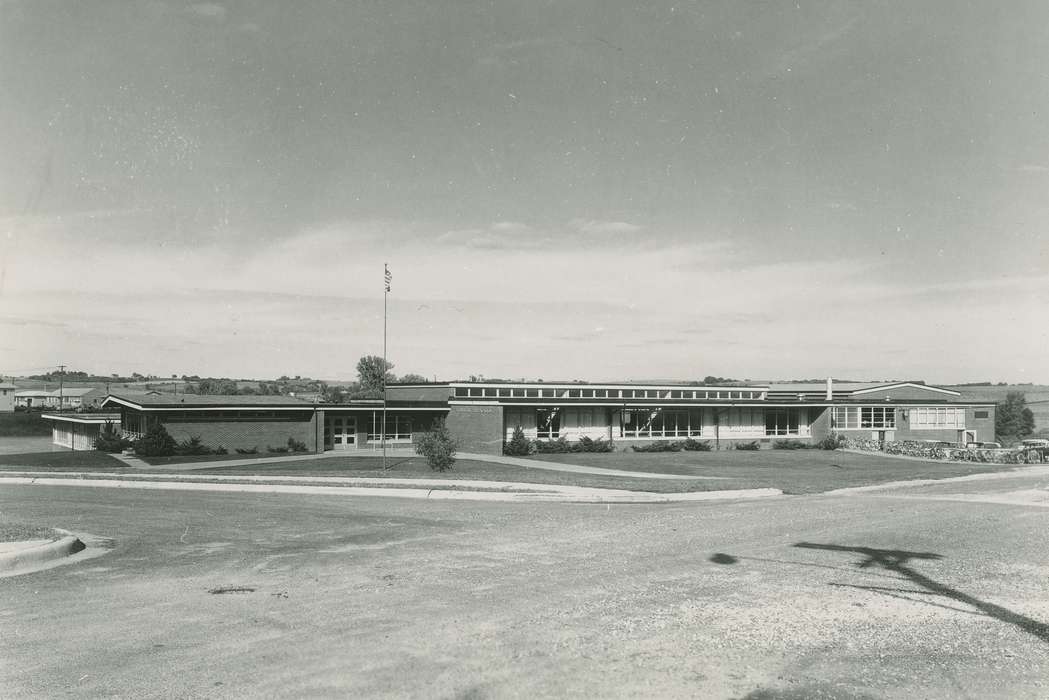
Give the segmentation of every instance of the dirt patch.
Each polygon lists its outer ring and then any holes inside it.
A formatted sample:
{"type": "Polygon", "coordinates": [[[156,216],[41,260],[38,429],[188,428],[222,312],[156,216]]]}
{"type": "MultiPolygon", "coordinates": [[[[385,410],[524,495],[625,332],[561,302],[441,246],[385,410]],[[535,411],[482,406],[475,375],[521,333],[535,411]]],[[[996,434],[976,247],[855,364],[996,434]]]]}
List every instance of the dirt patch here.
{"type": "Polygon", "coordinates": [[[214,588],[208,590],[208,593],[213,595],[234,594],[244,594],[256,592],[256,588],[247,586],[223,586],[214,588]]]}

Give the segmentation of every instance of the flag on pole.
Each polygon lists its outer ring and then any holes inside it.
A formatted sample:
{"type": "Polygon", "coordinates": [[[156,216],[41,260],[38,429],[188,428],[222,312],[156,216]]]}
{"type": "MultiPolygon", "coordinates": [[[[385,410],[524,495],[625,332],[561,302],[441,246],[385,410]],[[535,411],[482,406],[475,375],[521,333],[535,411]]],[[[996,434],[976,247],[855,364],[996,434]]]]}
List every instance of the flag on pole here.
{"type": "Polygon", "coordinates": [[[390,293],[391,289],[392,275],[387,266],[384,266],[385,274],[385,291],[390,293]]]}

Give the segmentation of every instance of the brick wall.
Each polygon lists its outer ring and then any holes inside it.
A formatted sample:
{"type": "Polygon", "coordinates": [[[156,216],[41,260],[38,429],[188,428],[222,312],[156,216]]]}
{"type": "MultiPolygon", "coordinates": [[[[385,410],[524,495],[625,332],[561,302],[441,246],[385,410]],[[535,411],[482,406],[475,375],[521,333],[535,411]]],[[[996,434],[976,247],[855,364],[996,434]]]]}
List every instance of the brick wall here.
{"type": "Polygon", "coordinates": [[[499,406],[458,406],[454,405],[449,407],[446,423],[449,430],[459,441],[461,451],[485,454],[501,454],[503,442],[503,408],[499,406]]]}
{"type": "Polygon", "coordinates": [[[222,446],[231,452],[238,448],[249,449],[256,446],[263,453],[267,446],[274,447],[287,446],[287,441],[290,436],[306,444],[308,451],[314,452],[318,450],[317,433],[317,423],[311,414],[310,419],[301,421],[195,421],[191,422],[163,421],[164,425],[168,432],[176,441],[181,442],[195,436],[199,437],[204,444],[212,448],[222,446]]]}

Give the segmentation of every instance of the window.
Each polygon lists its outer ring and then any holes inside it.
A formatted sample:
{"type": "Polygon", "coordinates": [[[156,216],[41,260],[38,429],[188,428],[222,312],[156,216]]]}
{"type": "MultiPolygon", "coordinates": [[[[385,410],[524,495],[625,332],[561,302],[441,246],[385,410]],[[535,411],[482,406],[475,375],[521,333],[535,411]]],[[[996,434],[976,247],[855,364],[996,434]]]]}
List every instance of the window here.
{"type": "Polygon", "coordinates": [[[653,438],[686,437],[690,435],[699,435],[701,427],[698,414],[691,416],[689,411],[667,410],[658,410],[637,410],[624,412],[624,437],[631,438],[653,438]]]}
{"type": "Polygon", "coordinates": [[[557,439],[560,435],[560,409],[556,408],[550,409],[539,409],[536,411],[537,431],[537,438],[542,439],[557,439]]]}
{"type": "MultiPolygon", "coordinates": [[[[387,413],[386,418],[386,441],[411,441],[412,421],[409,416],[387,413]]],[[[383,414],[378,411],[373,411],[369,416],[367,428],[369,441],[381,441],[383,414]]]]}
{"type": "Polygon", "coordinates": [[[847,430],[852,429],[895,429],[895,408],[883,406],[849,407],[840,406],[833,409],[832,420],[832,428],[847,430]]]}
{"type": "Polygon", "coordinates": [[[581,428],[592,428],[594,425],[594,409],[584,409],[580,411],[579,424],[581,428]]]}
{"type": "Polygon", "coordinates": [[[974,411],[974,419],[989,419],[989,411],[981,411],[977,410],[979,411],[974,411]]]}
{"type": "Polygon", "coordinates": [[[963,407],[917,407],[911,409],[909,415],[910,427],[915,430],[952,429],[961,429],[965,427],[965,412],[963,407]]]}
{"type": "Polygon", "coordinates": [[[780,408],[778,409],[765,409],[765,432],[766,436],[799,435],[799,410],[792,408],[780,408]]]}

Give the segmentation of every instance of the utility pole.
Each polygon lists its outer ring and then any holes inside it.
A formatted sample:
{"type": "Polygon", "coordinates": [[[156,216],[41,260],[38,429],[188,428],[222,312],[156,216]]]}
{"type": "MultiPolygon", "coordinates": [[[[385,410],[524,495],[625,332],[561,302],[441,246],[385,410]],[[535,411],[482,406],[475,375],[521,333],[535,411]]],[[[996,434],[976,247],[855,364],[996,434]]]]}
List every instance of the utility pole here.
{"type": "Polygon", "coordinates": [[[58,410],[60,411],[63,410],[64,400],[64,377],[65,365],[59,365],[60,375],[59,400],[58,410]]]}

